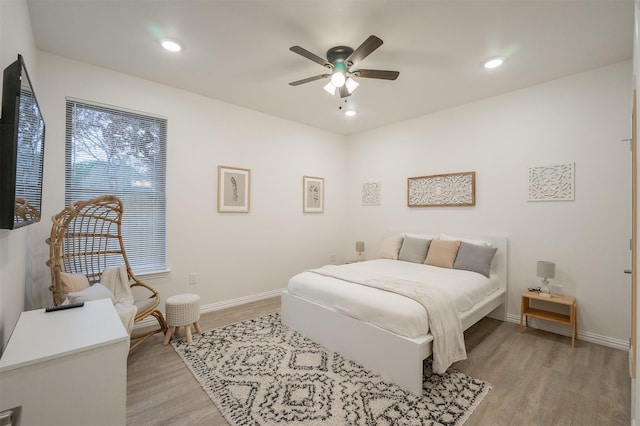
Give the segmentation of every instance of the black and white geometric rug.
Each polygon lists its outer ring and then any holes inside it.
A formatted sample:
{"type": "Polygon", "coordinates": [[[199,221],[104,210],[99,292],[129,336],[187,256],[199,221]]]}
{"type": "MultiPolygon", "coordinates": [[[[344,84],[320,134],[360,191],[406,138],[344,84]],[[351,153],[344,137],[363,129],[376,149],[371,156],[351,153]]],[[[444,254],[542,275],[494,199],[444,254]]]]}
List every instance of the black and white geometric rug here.
{"type": "Polygon", "coordinates": [[[338,354],[319,345],[281,324],[280,315],[276,313],[216,329],[194,336],[193,344],[189,345],[183,340],[172,340],[173,346],[211,399],[231,425],[376,425],[462,425],[492,387],[488,384],[451,369],[444,375],[432,374],[430,360],[425,361],[423,397],[417,397],[382,379],[338,354]]]}

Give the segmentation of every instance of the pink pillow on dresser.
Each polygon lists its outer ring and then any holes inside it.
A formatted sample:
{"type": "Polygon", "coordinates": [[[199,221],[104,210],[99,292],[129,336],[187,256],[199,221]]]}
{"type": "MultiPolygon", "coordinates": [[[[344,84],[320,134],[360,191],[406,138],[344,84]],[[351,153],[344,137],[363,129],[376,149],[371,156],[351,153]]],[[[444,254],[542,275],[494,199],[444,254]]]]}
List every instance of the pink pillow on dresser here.
{"type": "Polygon", "coordinates": [[[84,274],[78,273],[67,273],[61,272],[60,274],[62,291],[65,295],[71,292],[76,292],[81,291],[89,287],[89,282],[87,278],[84,274]]]}

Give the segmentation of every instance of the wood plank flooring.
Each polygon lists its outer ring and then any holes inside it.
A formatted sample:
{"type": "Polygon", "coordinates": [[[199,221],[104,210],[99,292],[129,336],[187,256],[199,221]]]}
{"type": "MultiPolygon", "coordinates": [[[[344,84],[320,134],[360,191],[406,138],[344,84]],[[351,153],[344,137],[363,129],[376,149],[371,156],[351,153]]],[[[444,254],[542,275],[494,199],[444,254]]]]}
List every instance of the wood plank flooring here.
{"type": "MultiPolygon", "coordinates": [[[[626,352],[578,340],[572,350],[570,338],[528,328],[522,335],[518,325],[485,318],[464,333],[469,359],[455,364],[454,368],[476,378],[488,381],[493,388],[469,419],[465,425],[578,425],[630,425],[630,380],[628,372],[628,357],[626,352]]],[[[157,334],[131,353],[128,362],[127,425],[229,425],[222,416],[170,345],[162,346],[163,335],[157,334]]],[[[280,301],[278,297],[201,315],[200,323],[203,330],[207,330],[280,310],[280,301]]]]}

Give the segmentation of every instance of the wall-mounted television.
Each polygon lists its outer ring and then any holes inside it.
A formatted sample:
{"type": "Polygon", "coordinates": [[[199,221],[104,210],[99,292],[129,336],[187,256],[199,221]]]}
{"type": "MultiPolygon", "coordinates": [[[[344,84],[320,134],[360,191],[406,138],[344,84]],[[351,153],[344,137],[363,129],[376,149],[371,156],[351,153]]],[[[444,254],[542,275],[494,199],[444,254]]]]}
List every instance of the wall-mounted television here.
{"type": "Polygon", "coordinates": [[[22,56],[18,54],[18,59],[6,68],[3,75],[2,114],[0,121],[0,229],[15,229],[40,221],[41,215],[45,130],[45,123],[39,106],[22,56]]]}

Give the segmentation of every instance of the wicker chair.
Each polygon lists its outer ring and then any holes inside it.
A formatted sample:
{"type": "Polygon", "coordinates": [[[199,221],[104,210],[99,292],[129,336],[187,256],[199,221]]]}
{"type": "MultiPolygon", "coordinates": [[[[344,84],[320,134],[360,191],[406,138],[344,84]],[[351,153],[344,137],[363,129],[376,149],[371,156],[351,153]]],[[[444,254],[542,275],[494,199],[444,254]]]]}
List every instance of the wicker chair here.
{"type": "Polygon", "coordinates": [[[88,200],[74,202],[52,218],[53,223],[50,238],[46,240],[50,247],[50,258],[47,264],[51,269],[53,301],[55,305],[61,304],[66,297],[62,288],[60,272],[73,273],[82,273],[87,277],[91,285],[100,281],[101,275],[105,267],[125,264],[137,308],[134,324],[139,322],[150,316],[155,317],[161,328],[131,336],[131,351],[156,332],[166,333],[167,326],[162,312],[157,308],[161,300],[157,291],[137,278],[132,271],[124,248],[121,231],[121,223],[123,211],[122,201],[116,196],[107,195],[88,200]]]}

